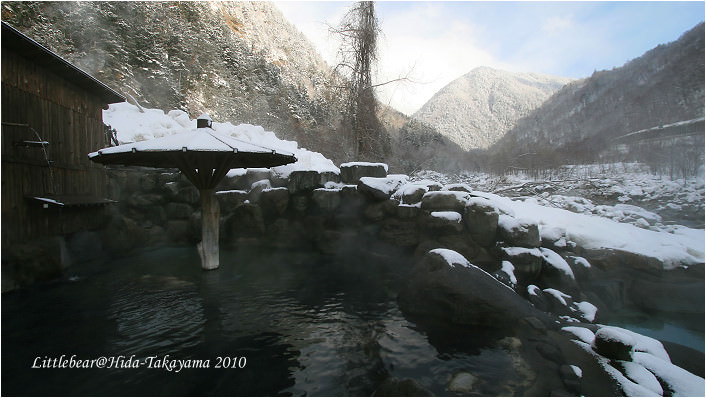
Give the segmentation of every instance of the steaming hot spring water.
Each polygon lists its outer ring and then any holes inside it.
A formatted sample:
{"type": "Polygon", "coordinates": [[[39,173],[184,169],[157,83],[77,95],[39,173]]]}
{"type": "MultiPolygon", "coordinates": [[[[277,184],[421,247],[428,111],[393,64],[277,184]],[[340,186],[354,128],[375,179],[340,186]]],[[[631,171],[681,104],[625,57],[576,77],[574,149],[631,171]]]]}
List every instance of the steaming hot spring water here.
{"type": "Polygon", "coordinates": [[[221,252],[221,269],[203,273],[195,248],[162,248],[112,262],[106,266],[84,265],[71,280],[6,297],[3,301],[3,355],[14,359],[3,363],[3,380],[13,380],[3,392],[12,396],[9,386],[29,395],[321,395],[369,395],[389,375],[423,381],[426,389],[444,396],[448,376],[460,369],[471,370],[485,381],[480,392],[489,395],[503,394],[503,381],[514,376],[508,372],[510,357],[499,347],[475,347],[472,340],[456,346],[432,345],[427,337],[401,315],[395,300],[400,275],[391,271],[390,260],[348,255],[327,259],[308,252],[277,252],[245,249],[221,252]],[[75,354],[79,359],[126,356],[145,361],[154,355],[153,364],[167,355],[172,359],[209,359],[211,369],[146,368],[136,369],[30,369],[36,357],[54,357],[75,354]],[[377,273],[358,272],[362,264],[377,273]],[[214,369],[219,362],[223,369],[214,369]]]}

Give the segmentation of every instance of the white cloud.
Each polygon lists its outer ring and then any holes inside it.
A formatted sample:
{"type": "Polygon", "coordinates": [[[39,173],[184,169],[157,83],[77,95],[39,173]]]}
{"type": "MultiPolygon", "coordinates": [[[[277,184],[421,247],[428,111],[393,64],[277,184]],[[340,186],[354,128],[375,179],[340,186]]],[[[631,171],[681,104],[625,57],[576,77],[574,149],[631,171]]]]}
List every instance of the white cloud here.
{"type": "Polygon", "coordinates": [[[504,67],[491,54],[477,45],[477,32],[479,28],[464,21],[451,18],[442,6],[434,4],[420,4],[406,9],[393,15],[385,16],[381,20],[383,35],[380,47],[380,62],[377,81],[382,82],[408,75],[413,82],[395,83],[380,87],[378,91],[380,100],[409,115],[413,113],[438,91],[453,80],[479,66],[504,67]]]}

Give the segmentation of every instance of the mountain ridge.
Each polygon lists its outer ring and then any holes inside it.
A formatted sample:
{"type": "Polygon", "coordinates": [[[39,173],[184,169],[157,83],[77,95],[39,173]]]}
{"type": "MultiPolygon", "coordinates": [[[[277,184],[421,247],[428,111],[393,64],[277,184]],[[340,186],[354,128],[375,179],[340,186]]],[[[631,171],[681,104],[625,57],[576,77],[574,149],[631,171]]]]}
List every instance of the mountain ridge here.
{"type": "MultiPolygon", "coordinates": [[[[579,161],[595,161],[601,152],[609,149],[613,138],[636,131],[662,125],[704,117],[704,22],[682,34],[676,41],[660,45],[620,67],[596,72],[590,77],[572,82],[555,93],[540,107],[524,118],[490,149],[490,156],[495,158],[495,162],[509,164],[522,151],[535,154],[545,162],[552,158],[552,162],[579,161]]],[[[534,164],[540,163],[540,159],[533,159],[534,164]]]]}
{"type": "Polygon", "coordinates": [[[538,106],[554,92],[573,79],[535,73],[525,73],[509,72],[487,67],[478,67],[451,82],[440,90],[412,116],[436,128],[445,136],[466,150],[475,149],[485,149],[494,143],[522,117],[538,106]]]}

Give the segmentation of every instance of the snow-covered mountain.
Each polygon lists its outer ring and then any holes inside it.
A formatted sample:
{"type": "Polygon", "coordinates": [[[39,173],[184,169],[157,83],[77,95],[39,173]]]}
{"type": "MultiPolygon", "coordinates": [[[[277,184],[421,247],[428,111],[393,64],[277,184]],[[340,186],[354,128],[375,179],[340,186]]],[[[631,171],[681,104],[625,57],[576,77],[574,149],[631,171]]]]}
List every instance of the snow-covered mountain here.
{"type": "MultiPolygon", "coordinates": [[[[549,166],[569,162],[596,160],[601,152],[615,146],[614,138],[637,131],[700,118],[704,117],[704,24],[702,23],[683,34],[677,41],[660,45],[621,67],[595,72],[591,77],[570,83],[557,92],[540,107],[523,119],[490,150],[496,163],[525,167],[549,166]],[[525,163],[519,164],[519,154],[532,154],[523,158],[525,163]]],[[[646,161],[662,156],[668,162],[671,157],[683,158],[685,154],[682,149],[672,153],[667,153],[677,147],[653,147],[656,153],[646,153],[641,160],[646,161]]],[[[700,142],[688,143],[685,149],[697,149],[703,154],[703,130],[700,142]]]]}
{"type": "Polygon", "coordinates": [[[417,119],[437,128],[440,133],[467,150],[475,148],[487,148],[494,143],[515,125],[516,121],[538,107],[549,97],[572,79],[532,73],[515,73],[484,67],[479,67],[453,81],[439,91],[412,116],[417,119]]]}

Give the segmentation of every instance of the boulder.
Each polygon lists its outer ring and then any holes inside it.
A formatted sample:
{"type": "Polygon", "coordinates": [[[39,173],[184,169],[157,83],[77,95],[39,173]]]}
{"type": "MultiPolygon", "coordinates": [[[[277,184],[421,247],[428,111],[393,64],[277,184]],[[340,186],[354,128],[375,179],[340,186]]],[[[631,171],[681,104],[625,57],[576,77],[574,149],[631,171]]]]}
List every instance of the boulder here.
{"type": "Polygon", "coordinates": [[[253,203],[258,203],[261,195],[264,190],[272,188],[271,182],[267,179],[263,179],[255,182],[252,184],[248,193],[248,200],[253,203]]]}
{"type": "Polygon", "coordinates": [[[220,235],[223,240],[228,244],[233,245],[237,244],[241,238],[248,239],[257,239],[263,237],[265,230],[265,224],[260,206],[248,203],[244,203],[236,208],[231,215],[224,221],[222,231],[220,235]]]}
{"type": "Polygon", "coordinates": [[[581,369],[575,366],[564,364],[559,369],[562,380],[564,384],[567,389],[573,396],[577,396],[581,395],[581,378],[580,374],[582,374],[581,369]]]}
{"type": "Polygon", "coordinates": [[[374,222],[378,222],[382,220],[386,217],[386,209],[388,201],[378,202],[372,203],[365,207],[363,211],[363,215],[366,220],[374,222]]]}
{"type": "Polygon", "coordinates": [[[454,191],[472,193],[472,190],[470,186],[464,183],[455,183],[451,184],[448,184],[444,186],[442,190],[447,191],[454,191]]]}
{"type": "Polygon", "coordinates": [[[285,213],[288,207],[289,201],[289,193],[287,188],[282,187],[278,188],[263,189],[259,201],[263,214],[267,218],[273,218],[278,217],[285,213]]]}
{"type": "Polygon", "coordinates": [[[170,219],[187,219],[192,215],[193,209],[189,204],[183,203],[171,202],[173,203],[169,203],[165,206],[166,216],[170,219]]]}
{"type": "Polygon", "coordinates": [[[630,334],[626,333],[619,328],[606,326],[599,329],[598,330],[595,335],[595,339],[592,346],[597,353],[605,357],[616,360],[631,361],[634,350],[635,340],[630,334]]]}
{"type": "Polygon", "coordinates": [[[493,245],[496,241],[499,213],[497,209],[489,200],[482,198],[471,198],[468,203],[464,211],[464,220],[466,227],[474,241],[483,246],[487,247],[493,245]]]}
{"type": "Polygon", "coordinates": [[[415,251],[415,257],[421,257],[427,252],[435,248],[441,247],[453,250],[461,254],[469,261],[473,264],[478,266],[487,271],[492,270],[497,264],[497,259],[489,254],[484,248],[480,246],[470,239],[464,234],[451,234],[453,235],[435,236],[434,239],[425,240],[420,243],[415,251]]]}
{"type": "Polygon", "coordinates": [[[272,178],[273,174],[271,170],[266,168],[254,168],[244,169],[234,169],[229,172],[229,176],[226,176],[218,185],[217,189],[222,190],[228,190],[232,189],[241,190],[249,190],[253,183],[259,181],[272,178]]]}
{"type": "Polygon", "coordinates": [[[383,178],[369,177],[361,177],[357,187],[359,192],[363,193],[373,200],[380,201],[390,199],[391,195],[403,184],[406,182],[407,176],[401,175],[391,175],[383,178]]]}
{"type": "Polygon", "coordinates": [[[424,179],[426,180],[416,181],[412,184],[424,186],[428,188],[428,191],[441,191],[443,187],[443,185],[435,181],[424,179]]]}
{"type": "Polygon", "coordinates": [[[144,193],[148,193],[151,192],[156,191],[157,186],[157,175],[154,173],[146,173],[139,178],[139,190],[144,193]]]}
{"type": "Polygon", "coordinates": [[[544,259],[540,250],[536,248],[531,249],[522,247],[506,247],[501,249],[501,259],[509,261],[512,263],[515,269],[515,274],[520,284],[526,283],[533,280],[539,276],[542,270],[542,266],[544,259]]]}
{"type": "Polygon", "coordinates": [[[341,198],[340,189],[334,189],[318,188],[313,191],[312,196],[312,200],[318,210],[324,213],[329,213],[338,208],[341,202],[341,198]]]}
{"type": "Polygon", "coordinates": [[[290,173],[287,187],[292,194],[299,193],[305,191],[309,191],[324,186],[321,182],[321,177],[317,171],[311,170],[296,170],[290,173]]]}
{"type": "Polygon", "coordinates": [[[411,279],[398,295],[399,308],[406,314],[428,318],[432,318],[457,325],[493,328],[517,324],[520,319],[531,316],[546,318],[546,316],[536,310],[526,301],[509,288],[481,269],[471,264],[457,252],[446,249],[434,249],[426,253],[413,270],[411,279]]]}
{"type": "Polygon", "coordinates": [[[177,244],[185,244],[193,241],[193,232],[191,224],[188,220],[171,220],[166,223],[165,228],[167,236],[170,242],[177,244]]]}
{"type": "Polygon", "coordinates": [[[421,224],[424,230],[434,235],[438,235],[457,234],[462,232],[464,227],[462,221],[462,217],[460,213],[453,211],[432,211],[421,218],[421,224]]]}
{"type": "Polygon", "coordinates": [[[501,239],[509,246],[518,246],[532,248],[539,247],[541,242],[537,223],[526,219],[517,219],[511,216],[505,215],[500,215],[498,219],[498,231],[501,239]]]}
{"type": "Polygon", "coordinates": [[[382,178],[386,177],[388,168],[387,164],[381,163],[353,162],[340,164],[340,174],[341,182],[345,184],[357,184],[362,177],[371,177],[382,178]]]}
{"type": "Polygon", "coordinates": [[[243,204],[248,198],[248,192],[241,190],[228,190],[226,191],[220,191],[216,192],[216,196],[219,202],[219,205],[222,212],[228,212],[233,209],[243,204]]]}
{"type": "Polygon", "coordinates": [[[302,249],[307,247],[311,244],[310,239],[307,235],[302,223],[299,221],[291,221],[285,218],[279,218],[267,224],[267,235],[269,239],[269,243],[273,248],[296,249],[302,249]]]}
{"type": "Polygon", "coordinates": [[[527,298],[530,303],[535,306],[538,310],[546,312],[550,312],[550,303],[545,292],[536,285],[531,284],[527,286],[527,298]]]}
{"type": "Polygon", "coordinates": [[[10,275],[2,275],[11,278],[12,288],[30,285],[39,281],[47,281],[61,277],[63,273],[70,264],[70,260],[65,239],[60,236],[33,239],[29,242],[3,246],[3,272],[10,275]]]}
{"type": "Polygon", "coordinates": [[[142,216],[137,218],[148,220],[147,221],[154,225],[163,225],[167,220],[167,214],[165,210],[165,206],[159,205],[151,205],[141,209],[139,209],[142,216]]]}
{"type": "Polygon", "coordinates": [[[340,204],[337,210],[333,215],[336,224],[343,228],[349,228],[354,227],[360,224],[363,218],[362,215],[363,210],[368,203],[365,196],[358,191],[356,186],[347,185],[342,187],[340,191],[340,204]]]}
{"type": "Polygon", "coordinates": [[[325,186],[327,182],[339,183],[341,182],[341,178],[340,173],[332,171],[324,171],[320,172],[320,185],[325,186]]]}
{"type": "Polygon", "coordinates": [[[395,217],[402,219],[413,219],[418,217],[421,211],[421,207],[408,205],[403,204],[398,205],[395,213],[395,217]]]}
{"type": "Polygon", "coordinates": [[[117,216],[112,217],[108,225],[102,232],[102,236],[103,246],[106,251],[111,254],[124,254],[136,248],[142,247],[147,237],[146,232],[141,228],[137,224],[134,220],[124,216],[117,216]]]}
{"type": "Polygon", "coordinates": [[[398,189],[393,196],[394,198],[399,200],[402,204],[415,204],[421,202],[423,196],[429,191],[428,187],[422,185],[412,184],[414,183],[404,185],[398,189]]]}
{"type": "Polygon", "coordinates": [[[557,253],[547,248],[539,248],[543,258],[541,274],[538,281],[541,285],[554,287],[573,295],[577,295],[580,290],[571,268],[565,259],[557,253]]]}
{"type": "Polygon", "coordinates": [[[346,231],[324,229],[319,233],[315,240],[315,248],[320,252],[324,254],[333,255],[338,254],[347,249],[348,245],[357,238],[357,234],[353,231],[346,230],[346,231]]]}
{"type": "Polygon", "coordinates": [[[302,194],[291,194],[290,197],[291,210],[299,216],[304,216],[309,208],[309,196],[302,194]]]}
{"type": "Polygon", "coordinates": [[[177,201],[187,203],[193,205],[200,203],[200,194],[198,189],[192,185],[183,187],[179,187],[174,196],[174,199],[177,201]]]}
{"type": "Polygon", "coordinates": [[[382,223],[382,227],[379,233],[379,239],[397,246],[406,247],[413,247],[419,243],[419,237],[416,226],[416,220],[402,220],[391,218],[386,220],[382,223]]]}
{"type": "Polygon", "coordinates": [[[134,208],[144,208],[153,205],[160,205],[163,203],[164,199],[163,195],[147,193],[148,194],[136,194],[131,195],[127,202],[128,205],[134,208]]]}
{"type": "Polygon", "coordinates": [[[157,175],[157,184],[159,187],[163,187],[169,184],[173,184],[178,182],[180,179],[180,173],[176,172],[162,172],[158,174],[157,175]]]}
{"type": "Polygon", "coordinates": [[[421,203],[421,208],[425,210],[434,211],[450,211],[463,212],[470,198],[469,194],[464,192],[450,191],[432,191],[434,192],[429,192],[423,195],[421,203]]]}
{"type": "Polygon", "coordinates": [[[148,246],[157,246],[165,244],[168,242],[167,236],[165,228],[158,225],[155,225],[147,230],[148,238],[147,236],[148,242],[148,246]]]}

